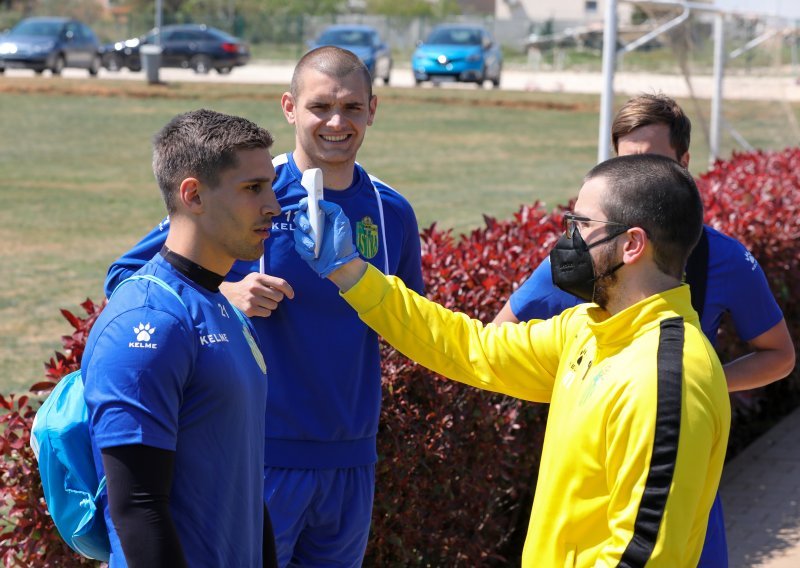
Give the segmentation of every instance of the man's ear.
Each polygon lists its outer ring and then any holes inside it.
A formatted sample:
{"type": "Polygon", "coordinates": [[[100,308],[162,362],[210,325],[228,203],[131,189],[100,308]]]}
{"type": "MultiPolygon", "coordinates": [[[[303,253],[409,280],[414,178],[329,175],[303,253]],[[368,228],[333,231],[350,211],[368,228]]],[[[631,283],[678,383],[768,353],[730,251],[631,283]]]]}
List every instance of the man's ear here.
{"type": "Polygon", "coordinates": [[[633,227],[626,232],[626,237],[624,240],[622,261],[629,265],[637,262],[644,257],[650,246],[649,239],[644,229],[637,227],[633,227]]]}
{"type": "Polygon", "coordinates": [[[689,151],[687,151],[679,158],[679,162],[684,168],[688,168],[690,160],[690,155],[689,151]]]}
{"type": "Polygon", "coordinates": [[[178,200],[181,206],[189,212],[196,213],[202,212],[203,205],[203,187],[199,180],[190,177],[182,181],[178,191],[178,200]]]}
{"type": "Polygon", "coordinates": [[[281,106],[283,110],[284,115],[286,119],[289,124],[294,124],[295,122],[296,102],[293,96],[290,92],[284,92],[281,98],[281,106]]]}
{"type": "Polygon", "coordinates": [[[373,95],[369,103],[369,114],[367,122],[367,126],[371,126],[373,123],[377,109],[378,101],[377,95],[373,95]]]}

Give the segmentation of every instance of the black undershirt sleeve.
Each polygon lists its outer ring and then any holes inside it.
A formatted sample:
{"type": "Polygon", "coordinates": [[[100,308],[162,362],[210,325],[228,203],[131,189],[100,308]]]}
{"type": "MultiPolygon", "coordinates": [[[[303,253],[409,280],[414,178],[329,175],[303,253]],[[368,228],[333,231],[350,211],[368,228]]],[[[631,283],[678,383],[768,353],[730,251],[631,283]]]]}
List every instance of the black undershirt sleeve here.
{"type": "Polygon", "coordinates": [[[187,564],[169,507],[169,496],[173,478],[174,452],[143,445],[128,445],[103,449],[101,453],[107,481],[107,488],[110,514],[120,541],[129,568],[185,568],[187,564]]]}
{"type": "Polygon", "coordinates": [[[262,555],[264,568],[278,568],[278,565],[276,553],[276,547],[274,539],[274,534],[268,509],[265,502],[264,509],[263,549],[262,555]]]}

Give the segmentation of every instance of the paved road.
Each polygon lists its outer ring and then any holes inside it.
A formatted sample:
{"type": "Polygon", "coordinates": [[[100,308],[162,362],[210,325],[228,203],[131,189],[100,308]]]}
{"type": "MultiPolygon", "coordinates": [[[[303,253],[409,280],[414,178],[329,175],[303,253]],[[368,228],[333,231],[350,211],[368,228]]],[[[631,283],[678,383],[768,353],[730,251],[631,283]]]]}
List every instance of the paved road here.
{"type": "MultiPolygon", "coordinates": [[[[503,72],[501,88],[505,90],[600,94],[603,84],[602,74],[595,72],[551,71],[536,72],[525,68],[506,68],[503,72]]],[[[289,84],[293,67],[292,63],[275,63],[256,62],[234,69],[230,75],[219,75],[214,72],[204,75],[197,74],[190,70],[165,68],[160,70],[160,80],[167,82],[201,82],[205,81],[238,83],[289,84]]],[[[723,85],[723,94],[726,99],[792,101],[800,101],[800,85],[795,77],[731,75],[726,78],[723,85]]],[[[614,87],[617,93],[633,95],[642,92],[662,91],[678,98],[685,98],[691,95],[686,79],[680,75],[620,72],[616,74],[614,87]]],[[[692,89],[698,98],[710,99],[713,91],[713,78],[709,76],[692,76],[692,89]]],[[[397,87],[415,87],[410,68],[399,67],[392,70],[391,85],[397,87]]],[[[145,81],[143,72],[132,73],[126,70],[113,73],[102,69],[99,79],[121,79],[145,81]]],[[[75,69],[66,69],[63,77],[76,78],[87,78],[87,72],[75,69]]],[[[33,76],[33,72],[24,70],[6,70],[6,76],[33,76]]],[[[476,89],[474,84],[445,84],[442,88],[476,89]]],[[[422,88],[431,88],[430,84],[422,88]]]]}
{"type": "Polygon", "coordinates": [[[720,489],[726,525],[731,568],[800,568],[800,435],[800,409],[797,409],[725,465],[720,489]]]}

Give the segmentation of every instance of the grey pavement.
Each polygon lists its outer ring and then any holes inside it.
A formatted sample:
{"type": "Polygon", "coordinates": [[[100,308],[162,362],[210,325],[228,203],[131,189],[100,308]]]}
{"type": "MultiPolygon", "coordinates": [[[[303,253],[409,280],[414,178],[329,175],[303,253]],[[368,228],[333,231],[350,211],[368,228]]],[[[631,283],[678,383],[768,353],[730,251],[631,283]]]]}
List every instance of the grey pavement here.
{"type": "Polygon", "coordinates": [[[763,568],[800,568],[800,409],[797,409],[725,465],[720,489],[726,526],[730,563],[730,568],[758,567],[763,568]]]}

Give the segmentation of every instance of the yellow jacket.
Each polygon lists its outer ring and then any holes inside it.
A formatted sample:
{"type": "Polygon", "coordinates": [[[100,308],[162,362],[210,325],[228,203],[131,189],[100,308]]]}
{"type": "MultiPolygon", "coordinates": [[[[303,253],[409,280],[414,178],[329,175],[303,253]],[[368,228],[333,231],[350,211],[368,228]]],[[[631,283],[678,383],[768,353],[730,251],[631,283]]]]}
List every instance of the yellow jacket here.
{"type": "Polygon", "coordinates": [[[730,406],[722,365],[700,329],[696,312],[692,309],[688,287],[684,285],[646,299],[611,317],[594,304],[579,305],[550,320],[492,326],[450,311],[406,289],[399,279],[385,276],[371,266],[363,278],[343,296],[358,312],[362,320],[408,357],[445,376],[476,387],[534,401],[551,403],[534,503],[522,560],[525,567],[659,566],[673,568],[696,566],[702,549],[708,516],[720,480],[730,425],[730,406]]]}

